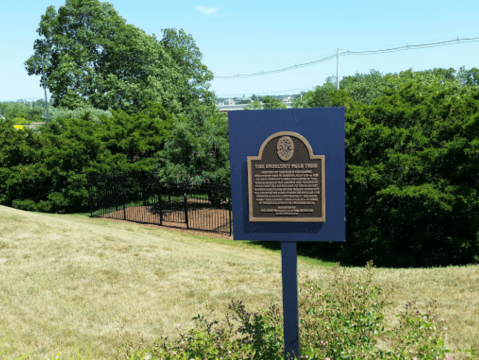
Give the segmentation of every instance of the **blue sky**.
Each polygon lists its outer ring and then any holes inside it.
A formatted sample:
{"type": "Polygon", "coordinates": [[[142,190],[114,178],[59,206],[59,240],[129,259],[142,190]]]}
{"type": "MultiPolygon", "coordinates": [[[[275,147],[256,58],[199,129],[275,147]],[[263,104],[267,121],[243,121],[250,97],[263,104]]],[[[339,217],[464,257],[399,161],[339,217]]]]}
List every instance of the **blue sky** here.
{"type": "MultiPolygon", "coordinates": [[[[458,0],[454,2],[441,0],[363,1],[303,1],[296,3],[292,1],[255,1],[247,0],[230,2],[209,0],[189,1],[111,0],[112,5],[126,21],[142,29],[148,34],[154,33],[160,38],[163,28],[181,28],[193,36],[203,55],[203,63],[217,75],[231,75],[274,70],[323,58],[336,53],[338,47],[343,51],[365,51],[463,38],[479,37],[477,18],[479,7],[477,0],[458,0]]],[[[33,45],[41,16],[51,4],[57,9],[65,4],[65,0],[16,0],[3,3],[0,25],[0,101],[44,98],[39,76],[28,76],[23,63],[33,52],[33,45]]],[[[340,77],[377,70],[383,73],[404,71],[411,68],[415,71],[437,68],[479,67],[479,41],[439,47],[363,56],[345,56],[340,58],[340,77]]],[[[288,94],[310,89],[325,82],[326,77],[336,75],[336,58],[316,65],[277,74],[241,79],[213,79],[211,89],[220,97],[247,94],[288,94]]]]}

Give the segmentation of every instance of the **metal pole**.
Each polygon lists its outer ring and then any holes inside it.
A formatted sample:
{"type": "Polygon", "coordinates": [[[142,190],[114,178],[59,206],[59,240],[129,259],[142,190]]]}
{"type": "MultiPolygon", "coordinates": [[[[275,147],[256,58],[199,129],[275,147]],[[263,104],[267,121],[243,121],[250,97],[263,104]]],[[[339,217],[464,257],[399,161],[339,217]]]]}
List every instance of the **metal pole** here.
{"type": "Polygon", "coordinates": [[[46,88],[46,79],[44,69],[44,54],[42,54],[42,65],[43,83],[44,90],[46,105],[46,125],[48,128],[49,117],[48,108],[48,104],[46,88]]]}
{"type": "Polygon", "coordinates": [[[159,188],[159,204],[160,220],[160,225],[162,225],[162,198],[161,200],[162,192],[162,186],[160,183],[159,188]]]}
{"type": "Polygon", "coordinates": [[[187,229],[189,229],[188,217],[187,202],[186,185],[185,183],[184,188],[184,204],[185,214],[185,218],[187,229]]]}
{"type": "Polygon", "coordinates": [[[126,210],[125,205],[126,201],[124,193],[123,188],[121,190],[123,202],[124,218],[125,221],[126,219],[126,210]]]}
{"type": "Polygon", "coordinates": [[[114,186],[115,195],[116,205],[116,211],[118,211],[118,187],[116,183],[114,186]]]}
{"type": "Polygon", "coordinates": [[[337,52],[337,90],[339,90],[339,73],[340,57],[340,50],[338,47],[337,52]]]}
{"type": "Polygon", "coordinates": [[[296,358],[300,358],[299,348],[298,321],[298,303],[297,270],[297,247],[296,242],[282,242],[281,243],[282,271],[283,303],[284,329],[284,343],[285,349],[284,360],[290,360],[296,358]]]}

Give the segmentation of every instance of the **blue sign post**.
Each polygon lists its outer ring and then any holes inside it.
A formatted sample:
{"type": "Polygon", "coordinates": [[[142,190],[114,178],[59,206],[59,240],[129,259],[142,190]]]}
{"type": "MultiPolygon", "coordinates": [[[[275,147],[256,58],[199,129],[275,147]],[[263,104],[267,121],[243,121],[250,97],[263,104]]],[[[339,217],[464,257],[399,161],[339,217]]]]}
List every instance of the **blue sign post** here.
{"type": "Polygon", "coordinates": [[[245,111],[228,112],[229,124],[232,207],[233,213],[233,240],[281,241],[284,327],[285,359],[299,358],[297,262],[297,241],[346,241],[345,221],[345,109],[333,108],[245,111]]]}

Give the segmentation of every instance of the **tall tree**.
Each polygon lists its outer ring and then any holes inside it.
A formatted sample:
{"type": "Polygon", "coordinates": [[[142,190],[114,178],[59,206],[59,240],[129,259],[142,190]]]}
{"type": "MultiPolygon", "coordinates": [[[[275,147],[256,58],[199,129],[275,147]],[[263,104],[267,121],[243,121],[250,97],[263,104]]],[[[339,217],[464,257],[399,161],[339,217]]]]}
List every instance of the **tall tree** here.
{"type": "Polygon", "coordinates": [[[281,100],[273,96],[267,96],[262,99],[264,109],[286,109],[287,107],[281,100]]]}
{"type": "Polygon", "coordinates": [[[206,185],[206,191],[212,204],[217,206],[229,195],[222,186],[227,186],[230,182],[229,143],[228,122],[227,115],[221,113],[212,106],[201,105],[193,111],[198,112],[190,116],[180,116],[175,122],[171,134],[171,138],[165,144],[165,148],[156,154],[156,165],[152,168],[162,182],[190,185],[206,185]]]}
{"type": "Polygon", "coordinates": [[[302,97],[300,96],[293,100],[292,105],[293,108],[308,108],[327,107],[331,107],[331,97],[330,93],[335,91],[337,89],[333,83],[332,77],[328,77],[324,85],[322,86],[318,86],[312,91],[305,93],[302,97]]]}
{"type": "MultiPolygon", "coordinates": [[[[453,68],[447,69],[442,69],[436,68],[432,70],[418,71],[415,72],[411,69],[397,73],[389,73],[385,75],[376,70],[372,69],[369,74],[363,74],[357,73],[353,76],[346,76],[340,82],[340,89],[345,90],[353,100],[363,104],[372,105],[375,100],[385,95],[386,89],[392,89],[398,91],[412,80],[417,83],[418,89],[426,91],[430,88],[437,90],[439,85],[443,85],[449,88],[452,92],[449,96],[460,96],[475,90],[479,84],[479,70],[475,68],[466,71],[462,66],[457,73],[453,68]]],[[[326,81],[322,86],[318,86],[312,91],[305,93],[301,99],[295,99],[292,107],[299,108],[324,107],[332,106],[331,97],[337,92],[335,84],[332,77],[328,77],[326,81]]]]}
{"type": "Polygon", "coordinates": [[[163,29],[163,37],[161,41],[165,49],[170,55],[177,66],[178,66],[180,75],[183,79],[183,83],[186,87],[181,93],[180,98],[182,103],[187,107],[192,104],[197,104],[199,100],[208,105],[214,105],[214,93],[207,91],[210,87],[209,81],[213,80],[213,74],[201,61],[202,55],[191,34],[186,34],[181,28],[178,32],[176,29],[163,29]]]}
{"type": "Polygon", "coordinates": [[[41,37],[34,42],[34,54],[25,63],[29,75],[42,75],[42,61],[40,56],[44,53],[46,82],[51,94],[55,105],[72,109],[85,104],[104,110],[121,108],[128,112],[138,111],[147,108],[147,101],[162,104],[170,113],[178,113],[193,102],[211,98],[207,91],[212,75],[200,61],[201,55],[191,36],[172,30],[166,30],[163,40],[159,41],[154,34],[150,36],[140,29],[126,22],[109,3],[96,0],[67,0],[66,4],[60,7],[58,13],[53,6],[48,7],[37,31],[41,37]]]}
{"type": "Polygon", "coordinates": [[[157,162],[154,169],[163,182],[179,183],[197,185],[205,184],[226,185],[230,183],[229,160],[229,144],[228,121],[227,115],[221,113],[212,107],[200,106],[199,113],[195,116],[178,118],[174,123],[169,140],[165,144],[165,148],[156,154],[157,162]]]}
{"type": "MultiPolygon", "coordinates": [[[[375,99],[383,95],[382,87],[386,84],[382,74],[378,70],[371,69],[369,74],[361,74],[357,73],[353,76],[345,76],[340,82],[340,89],[343,89],[350,93],[352,98],[356,101],[366,104],[371,105],[375,99]]],[[[334,87],[335,91],[336,87],[334,87]]]]}

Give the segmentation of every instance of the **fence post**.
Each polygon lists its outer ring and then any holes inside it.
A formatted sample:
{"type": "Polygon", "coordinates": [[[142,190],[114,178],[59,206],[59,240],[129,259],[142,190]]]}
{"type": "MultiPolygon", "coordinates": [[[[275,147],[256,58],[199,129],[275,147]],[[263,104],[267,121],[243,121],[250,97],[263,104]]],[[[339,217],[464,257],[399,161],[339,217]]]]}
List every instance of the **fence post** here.
{"type": "Polygon", "coordinates": [[[115,184],[114,189],[114,197],[116,201],[115,200],[116,207],[116,211],[118,211],[118,188],[117,184],[115,184]]]}
{"type": "Polygon", "coordinates": [[[162,193],[162,186],[160,182],[159,187],[159,204],[160,220],[160,226],[162,226],[162,207],[161,202],[162,204],[162,197],[161,199],[162,193]]]}
{"type": "MultiPolygon", "coordinates": [[[[141,182],[140,185],[140,189],[143,200],[143,206],[147,206],[148,198],[148,186],[146,180],[145,183],[143,185],[143,190],[141,190],[142,188],[141,182]]],[[[139,178],[138,180],[140,180],[139,178]]]]}
{"type": "Polygon", "coordinates": [[[126,220],[126,215],[125,202],[125,198],[123,190],[123,186],[121,189],[121,191],[122,195],[124,215],[124,220],[126,220]]]}
{"type": "Polygon", "coordinates": [[[185,217],[187,229],[189,229],[188,219],[187,202],[186,187],[186,183],[184,186],[184,201],[185,213],[185,217]]]}

